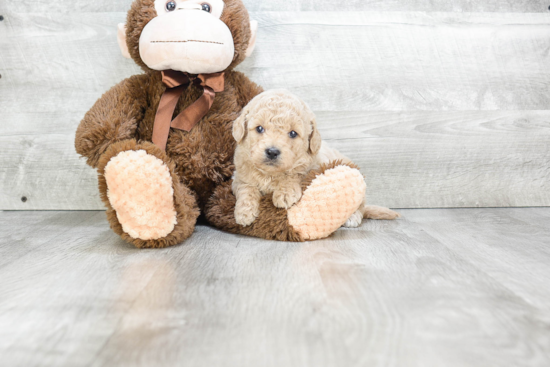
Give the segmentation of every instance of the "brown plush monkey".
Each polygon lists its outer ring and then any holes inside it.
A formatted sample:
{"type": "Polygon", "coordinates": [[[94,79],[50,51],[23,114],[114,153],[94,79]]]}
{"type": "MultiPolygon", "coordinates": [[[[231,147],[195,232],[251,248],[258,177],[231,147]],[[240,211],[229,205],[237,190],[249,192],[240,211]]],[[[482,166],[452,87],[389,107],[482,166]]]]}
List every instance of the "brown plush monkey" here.
{"type": "Polygon", "coordinates": [[[326,237],[341,226],[361,204],[365,191],[365,182],[357,169],[336,163],[323,168],[308,178],[302,200],[289,210],[275,208],[270,197],[262,198],[260,214],[251,226],[243,227],[236,224],[234,218],[235,199],[231,191],[235,142],[232,136],[232,125],[246,104],[263,90],[241,73],[233,70],[253,51],[257,25],[251,21],[241,0],[135,0],[128,14],[126,25],[119,26],[119,43],[123,53],[141,66],[145,73],[124,80],[103,95],[86,115],[77,130],[75,144],[77,152],[86,158],[89,165],[98,169],[100,194],[107,208],[107,216],[113,230],[127,241],[140,248],[159,248],[177,244],[191,235],[199,215],[212,225],[230,232],[286,241],[302,241],[326,237]]]}

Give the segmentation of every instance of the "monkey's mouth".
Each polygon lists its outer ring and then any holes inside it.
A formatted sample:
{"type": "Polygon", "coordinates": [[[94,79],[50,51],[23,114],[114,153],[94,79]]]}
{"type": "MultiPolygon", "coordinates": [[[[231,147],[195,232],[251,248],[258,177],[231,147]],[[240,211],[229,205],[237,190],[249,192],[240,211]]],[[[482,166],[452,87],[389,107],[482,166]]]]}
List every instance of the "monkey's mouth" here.
{"type": "Polygon", "coordinates": [[[204,43],[213,44],[224,45],[224,43],[212,41],[191,40],[181,40],[179,41],[152,41],[149,43],[204,43]]]}

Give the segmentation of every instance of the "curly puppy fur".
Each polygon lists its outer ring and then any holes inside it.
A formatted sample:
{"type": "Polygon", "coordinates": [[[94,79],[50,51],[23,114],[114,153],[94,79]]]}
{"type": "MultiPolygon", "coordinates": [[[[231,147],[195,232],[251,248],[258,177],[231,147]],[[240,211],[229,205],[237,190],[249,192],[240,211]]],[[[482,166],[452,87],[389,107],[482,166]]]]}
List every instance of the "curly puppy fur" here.
{"type": "MultiPolygon", "coordinates": [[[[308,184],[304,185],[318,175],[322,166],[332,162],[332,166],[345,164],[357,168],[351,160],[322,141],[316,125],[315,115],[302,100],[285,90],[271,90],[256,96],[245,108],[233,126],[233,135],[237,143],[234,160],[236,169],[233,178],[232,190],[236,197],[235,216],[236,222],[244,226],[250,225],[259,216],[260,200],[265,194],[272,194],[275,207],[287,209],[299,201],[308,184]]],[[[365,200],[358,211],[346,222],[345,226],[356,227],[360,225],[363,218],[368,216],[381,219],[395,219],[399,214],[378,206],[376,211],[367,206],[365,200]]]]}
{"type": "Polygon", "coordinates": [[[251,224],[259,214],[259,204],[261,196],[273,193],[273,203],[276,207],[287,209],[298,201],[302,194],[300,183],[310,167],[321,145],[321,137],[316,127],[315,116],[303,102],[293,95],[283,90],[273,90],[261,94],[253,99],[233,125],[233,135],[238,144],[236,150],[234,159],[237,170],[234,176],[233,191],[237,199],[235,214],[237,223],[246,226],[251,224]]]}

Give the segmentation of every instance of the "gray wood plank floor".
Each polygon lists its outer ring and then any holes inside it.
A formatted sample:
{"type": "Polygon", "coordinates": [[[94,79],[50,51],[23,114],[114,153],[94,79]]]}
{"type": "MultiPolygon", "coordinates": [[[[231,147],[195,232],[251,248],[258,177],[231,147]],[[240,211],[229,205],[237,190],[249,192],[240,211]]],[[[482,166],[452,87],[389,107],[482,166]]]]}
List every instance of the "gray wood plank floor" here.
{"type": "Polygon", "coordinates": [[[198,226],[195,234],[185,244],[165,250],[138,250],[122,242],[108,227],[103,212],[0,212],[0,366],[13,366],[357,366],[550,366],[550,208],[470,209],[402,210],[403,218],[397,221],[367,221],[359,229],[342,229],[327,240],[305,243],[279,243],[227,234],[205,226],[198,226]]]}

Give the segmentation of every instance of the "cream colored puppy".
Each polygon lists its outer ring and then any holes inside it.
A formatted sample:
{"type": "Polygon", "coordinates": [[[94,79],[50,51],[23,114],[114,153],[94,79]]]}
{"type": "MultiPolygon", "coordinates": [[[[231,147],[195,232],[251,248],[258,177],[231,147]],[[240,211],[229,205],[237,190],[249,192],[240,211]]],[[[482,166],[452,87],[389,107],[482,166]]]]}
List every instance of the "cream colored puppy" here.
{"type": "MultiPolygon", "coordinates": [[[[236,168],[233,178],[232,190],[236,197],[235,218],[237,223],[244,226],[250,225],[258,216],[260,198],[266,194],[273,194],[273,203],[276,207],[287,209],[299,201],[302,195],[301,182],[310,170],[318,168],[323,164],[338,160],[348,163],[352,161],[322,141],[316,126],[315,116],[305,103],[295,96],[285,90],[271,90],[256,96],[243,110],[240,117],[233,123],[233,135],[237,143],[234,160],[236,168]]],[[[394,219],[400,215],[388,209],[375,206],[368,206],[364,203],[346,222],[346,227],[358,227],[364,218],[381,219],[394,219]]]]}

